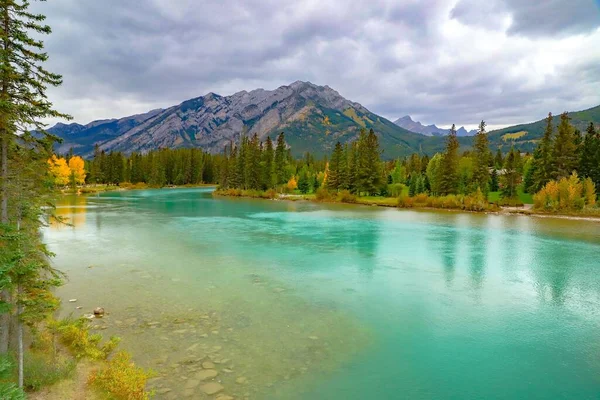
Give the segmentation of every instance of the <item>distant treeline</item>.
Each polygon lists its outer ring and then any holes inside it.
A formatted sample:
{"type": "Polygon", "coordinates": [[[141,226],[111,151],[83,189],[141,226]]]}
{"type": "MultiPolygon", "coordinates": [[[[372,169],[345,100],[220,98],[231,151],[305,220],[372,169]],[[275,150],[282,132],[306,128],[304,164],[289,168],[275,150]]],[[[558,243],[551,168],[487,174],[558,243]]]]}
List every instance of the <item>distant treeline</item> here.
{"type": "Polygon", "coordinates": [[[582,182],[587,178],[596,188],[600,187],[600,134],[591,123],[584,136],[570,124],[568,115],[564,112],[555,134],[552,115],[548,115],[546,131],[533,154],[523,154],[513,149],[504,154],[498,149],[494,152],[490,149],[485,122],[481,122],[471,150],[461,152],[454,125],[447,136],[445,151],[434,155],[414,154],[406,158],[389,161],[382,161],[378,137],[374,131],[361,130],[356,140],[344,143],[338,142],[329,157],[317,159],[309,153],[298,159],[294,159],[286,143],[284,133],[279,134],[275,143],[268,136],[264,142],[256,135],[242,137],[239,143],[231,142],[222,154],[212,155],[197,149],[161,149],[144,154],[136,153],[127,156],[117,152],[106,153],[96,148],[94,158],[88,162],[86,182],[117,184],[124,182],[145,183],[155,186],[207,183],[219,184],[222,189],[297,191],[304,193],[316,192],[320,188],[336,192],[346,191],[355,195],[385,196],[418,195],[439,196],[481,194],[486,200],[490,192],[498,193],[498,198],[517,199],[520,193],[538,193],[551,181],[559,182],[575,173],[582,182]]]}
{"type": "Polygon", "coordinates": [[[124,182],[134,183],[145,183],[152,186],[161,187],[167,185],[182,185],[206,183],[218,183],[219,167],[223,159],[223,155],[214,155],[204,152],[200,149],[163,149],[149,152],[144,154],[135,152],[128,155],[118,152],[105,153],[96,146],[93,159],[86,162],[86,168],[88,172],[85,183],[120,184],[124,182]]]}

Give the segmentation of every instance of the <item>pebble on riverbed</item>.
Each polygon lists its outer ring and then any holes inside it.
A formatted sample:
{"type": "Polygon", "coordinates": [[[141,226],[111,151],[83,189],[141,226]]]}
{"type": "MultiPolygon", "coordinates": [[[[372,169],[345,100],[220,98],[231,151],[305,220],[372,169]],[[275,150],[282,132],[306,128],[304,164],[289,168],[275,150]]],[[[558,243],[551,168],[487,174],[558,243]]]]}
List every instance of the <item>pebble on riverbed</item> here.
{"type": "Polygon", "coordinates": [[[98,307],[93,310],[93,313],[96,318],[101,318],[104,316],[105,312],[104,308],[100,307],[98,307]]]}

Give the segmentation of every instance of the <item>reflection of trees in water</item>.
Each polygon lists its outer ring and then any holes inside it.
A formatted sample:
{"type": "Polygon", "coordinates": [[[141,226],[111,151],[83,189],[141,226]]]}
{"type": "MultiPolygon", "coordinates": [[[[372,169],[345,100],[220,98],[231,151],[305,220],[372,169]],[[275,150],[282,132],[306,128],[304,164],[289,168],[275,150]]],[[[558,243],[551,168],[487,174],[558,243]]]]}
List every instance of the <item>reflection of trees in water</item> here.
{"type": "Polygon", "coordinates": [[[546,301],[546,292],[550,292],[551,299],[556,305],[563,305],[569,290],[569,285],[574,266],[574,259],[571,255],[573,250],[566,247],[566,243],[552,243],[540,247],[536,259],[544,261],[535,266],[533,273],[536,278],[539,296],[542,301],[546,301]]]}
{"type": "Polygon", "coordinates": [[[439,255],[443,269],[444,277],[447,284],[450,285],[454,280],[457,257],[457,246],[459,242],[459,237],[460,233],[455,228],[454,221],[456,217],[454,216],[449,216],[447,217],[453,221],[447,225],[433,227],[426,237],[431,247],[431,253],[439,255]]]}
{"type": "Polygon", "coordinates": [[[54,211],[56,216],[62,219],[62,223],[61,221],[52,220],[50,224],[52,228],[57,229],[66,226],[65,224],[69,224],[75,228],[83,225],[86,221],[87,203],[87,196],[71,195],[69,196],[63,196],[58,199],[56,203],[56,207],[54,211]]]}
{"type": "Polygon", "coordinates": [[[468,233],[464,239],[464,240],[468,247],[469,253],[469,271],[472,288],[478,291],[482,288],[482,284],[485,276],[486,262],[487,248],[486,231],[478,229],[469,229],[468,233]]]}

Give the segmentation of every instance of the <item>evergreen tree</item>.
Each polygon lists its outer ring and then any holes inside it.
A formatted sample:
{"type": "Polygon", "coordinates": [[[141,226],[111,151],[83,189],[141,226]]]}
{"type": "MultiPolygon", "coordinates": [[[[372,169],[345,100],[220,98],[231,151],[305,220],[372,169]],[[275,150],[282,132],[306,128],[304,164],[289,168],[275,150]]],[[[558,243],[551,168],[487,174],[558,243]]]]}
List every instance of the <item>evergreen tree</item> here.
{"type": "Polygon", "coordinates": [[[591,122],[587,129],[585,137],[583,141],[579,163],[579,172],[581,176],[585,178],[590,177],[595,184],[597,188],[600,188],[600,131],[597,132],[592,122],[591,122]]]}
{"type": "Polygon", "coordinates": [[[274,152],[273,143],[270,137],[267,137],[265,148],[263,155],[263,161],[264,165],[263,170],[263,181],[265,189],[272,188],[276,185],[273,178],[274,172],[274,152]]]}
{"type": "Polygon", "coordinates": [[[328,189],[337,191],[340,187],[342,175],[341,173],[343,152],[342,146],[340,142],[338,141],[335,146],[329,164],[328,176],[327,181],[327,185],[328,189]]]}
{"type": "Polygon", "coordinates": [[[455,125],[453,124],[451,129],[447,138],[446,149],[442,157],[441,164],[440,194],[444,195],[457,193],[459,184],[458,165],[458,157],[459,143],[457,138],[455,125]]]}
{"type": "Polygon", "coordinates": [[[358,166],[357,170],[358,178],[358,192],[364,192],[371,195],[375,194],[379,191],[382,181],[380,154],[378,139],[372,128],[368,134],[362,129],[358,144],[358,166]]]}
{"type": "Polygon", "coordinates": [[[277,180],[278,186],[287,182],[287,175],[286,171],[287,161],[287,154],[285,142],[285,137],[283,132],[279,134],[277,139],[277,143],[275,151],[275,172],[277,180]]]}
{"type": "MultiPolygon", "coordinates": [[[[0,0],[0,27],[2,33],[0,37],[0,234],[2,238],[0,256],[11,258],[10,263],[3,259],[0,275],[0,353],[6,353],[11,336],[9,312],[16,307],[17,350],[19,371],[18,376],[19,387],[23,388],[23,319],[30,306],[24,293],[44,281],[50,267],[47,258],[48,254],[39,240],[39,231],[43,209],[40,199],[41,193],[28,187],[24,177],[32,164],[22,164],[23,160],[32,161],[36,154],[49,158],[50,138],[44,130],[43,118],[71,118],[56,111],[45,94],[48,86],[59,86],[62,82],[61,76],[48,71],[42,66],[49,56],[43,51],[43,42],[40,37],[51,32],[50,27],[42,23],[46,17],[28,12],[29,1],[0,0]],[[41,132],[44,138],[35,137],[28,132],[33,128],[41,132]],[[7,237],[14,239],[9,246],[7,237]],[[10,295],[16,289],[15,296],[10,295]]],[[[28,178],[28,182],[39,182],[48,170],[48,164],[35,163],[38,167],[28,178]]]]}
{"type": "Polygon", "coordinates": [[[552,161],[553,143],[553,117],[550,112],[546,120],[546,129],[538,147],[534,153],[533,170],[533,184],[529,189],[530,194],[538,191],[552,179],[554,166],[552,161]]]}
{"type": "Polygon", "coordinates": [[[492,171],[491,175],[490,186],[490,190],[491,192],[495,192],[499,191],[499,179],[497,170],[494,168],[492,171]]]}
{"type": "Polygon", "coordinates": [[[500,169],[503,167],[504,161],[500,148],[498,148],[494,158],[494,165],[495,169],[500,169]]]}
{"type": "Polygon", "coordinates": [[[561,115],[561,120],[558,129],[558,133],[554,142],[553,155],[553,162],[554,166],[552,170],[554,179],[558,180],[564,177],[569,177],[577,167],[578,158],[577,155],[577,147],[575,141],[574,129],[570,122],[570,118],[566,112],[561,115]]]}
{"type": "Polygon", "coordinates": [[[486,124],[482,119],[478,132],[475,136],[474,143],[474,166],[473,175],[474,189],[479,188],[486,198],[489,191],[489,183],[490,179],[489,164],[490,156],[488,135],[485,130],[486,124]]]}
{"type": "Polygon", "coordinates": [[[507,156],[505,160],[504,169],[504,173],[501,180],[503,185],[502,188],[502,197],[512,199],[518,198],[518,185],[519,185],[521,176],[518,171],[517,159],[516,155],[517,151],[512,147],[511,150],[507,156]]]}
{"type": "Polygon", "coordinates": [[[415,173],[413,173],[410,178],[409,191],[409,195],[410,197],[414,197],[417,193],[417,181],[418,179],[415,173]]]}

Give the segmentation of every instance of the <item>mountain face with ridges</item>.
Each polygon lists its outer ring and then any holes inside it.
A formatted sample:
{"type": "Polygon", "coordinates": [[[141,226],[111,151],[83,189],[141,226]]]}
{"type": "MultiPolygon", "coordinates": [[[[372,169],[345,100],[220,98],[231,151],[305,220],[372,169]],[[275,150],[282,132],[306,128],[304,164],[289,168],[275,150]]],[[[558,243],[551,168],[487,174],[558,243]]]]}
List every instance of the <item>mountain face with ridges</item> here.
{"type": "Polygon", "coordinates": [[[104,151],[143,152],[165,147],[174,148],[198,147],[213,153],[222,152],[231,141],[237,142],[242,135],[258,135],[262,141],[268,136],[274,139],[279,132],[285,132],[287,142],[296,156],[308,151],[318,156],[329,154],[337,141],[344,143],[356,140],[362,128],[373,129],[379,137],[384,157],[388,159],[420,152],[432,153],[443,149],[444,142],[438,138],[427,137],[404,129],[384,118],[372,113],[360,104],[348,100],[329,87],[299,81],[273,90],[257,89],[249,92],[242,91],[227,97],[211,93],[163,110],[155,110],[147,113],[115,120],[96,121],[86,125],[70,124],[58,124],[48,131],[64,139],[57,151],[66,152],[72,147],[76,153],[90,157],[96,144],[104,151]]]}
{"type": "MultiPolygon", "coordinates": [[[[393,123],[399,126],[410,131],[422,134],[428,136],[444,136],[449,133],[449,129],[439,128],[435,124],[429,125],[424,125],[420,122],[411,120],[413,119],[408,115],[398,119],[393,123]]],[[[457,131],[457,136],[462,137],[475,135],[478,132],[475,130],[467,131],[464,127],[460,127],[457,131]]]]}

